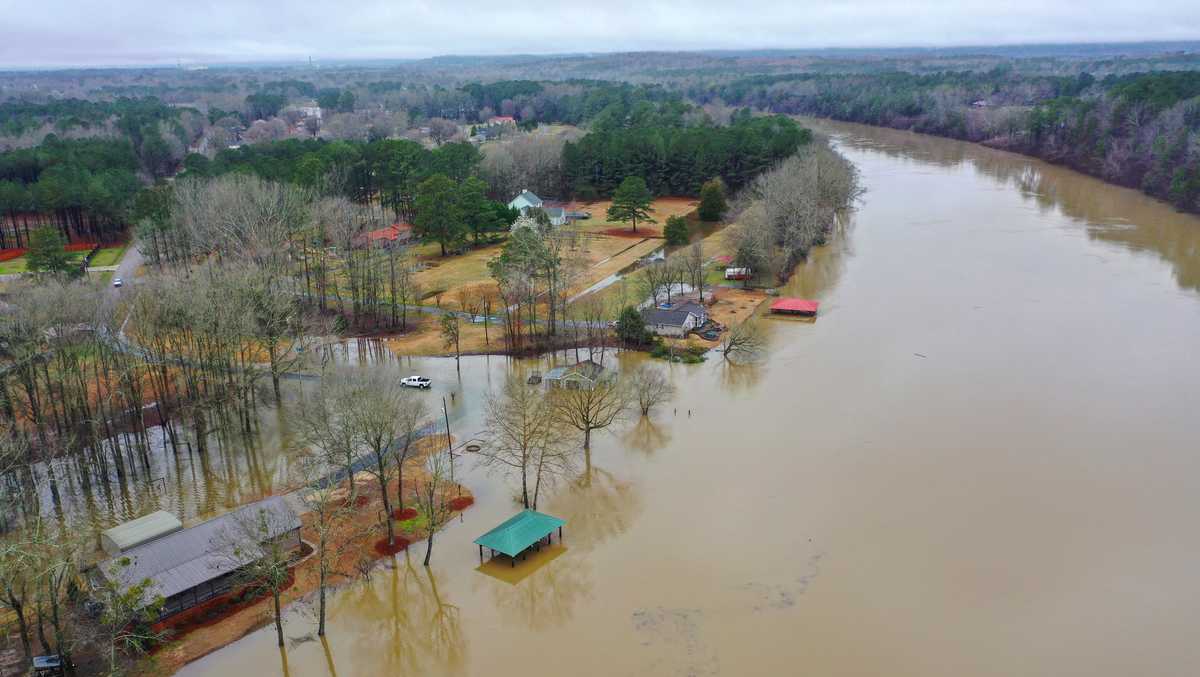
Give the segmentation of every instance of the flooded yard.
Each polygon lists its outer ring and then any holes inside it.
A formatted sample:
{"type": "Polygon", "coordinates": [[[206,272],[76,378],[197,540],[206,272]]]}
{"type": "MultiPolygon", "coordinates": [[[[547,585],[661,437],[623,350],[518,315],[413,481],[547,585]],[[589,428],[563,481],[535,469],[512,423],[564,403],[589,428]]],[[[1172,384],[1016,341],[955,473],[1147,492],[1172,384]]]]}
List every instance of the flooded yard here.
{"type": "MultiPolygon", "coordinates": [[[[1199,540],[1193,520],[1200,503],[1200,399],[1200,221],[1136,193],[1033,160],[948,140],[851,125],[816,123],[860,169],[868,192],[858,212],[798,272],[784,293],[822,301],[817,321],[765,320],[770,352],[758,365],[670,365],[679,397],[650,417],[595,436],[588,465],[572,483],[558,487],[539,508],[567,520],[563,541],[511,569],[501,561],[482,564],[472,540],[515,512],[513,487],[460,458],[460,480],[474,491],[477,503],[438,537],[430,569],[420,566],[423,543],[333,596],[328,637],[318,640],[311,608],[293,605],[285,627],[290,644],[281,653],[269,627],[185,667],[183,675],[695,675],[1108,676],[1193,674],[1200,655],[1193,633],[1200,615],[1199,540]]],[[[451,359],[390,359],[383,368],[432,376],[431,410],[446,396],[456,437],[466,440],[482,428],[482,403],[510,369],[528,367],[502,357],[464,357],[460,374],[451,359]]],[[[627,370],[645,358],[624,353],[611,359],[627,370]]]]}

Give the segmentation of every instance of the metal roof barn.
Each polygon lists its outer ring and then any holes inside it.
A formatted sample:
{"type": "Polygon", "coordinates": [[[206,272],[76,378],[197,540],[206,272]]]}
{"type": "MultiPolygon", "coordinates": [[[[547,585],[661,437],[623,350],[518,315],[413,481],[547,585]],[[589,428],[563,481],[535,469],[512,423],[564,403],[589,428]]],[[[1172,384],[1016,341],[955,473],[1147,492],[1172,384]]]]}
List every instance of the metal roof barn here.
{"type": "Polygon", "coordinates": [[[249,550],[240,559],[222,551],[224,544],[238,528],[239,521],[257,519],[264,512],[268,533],[262,534],[268,541],[300,528],[301,520],[280,495],[257,502],[245,505],[235,510],[192,527],[156,539],[124,551],[120,555],[102,563],[99,568],[100,574],[126,588],[146,579],[151,581],[147,594],[168,598],[236,570],[254,560],[253,552],[249,550]]]}
{"type": "Polygon", "coordinates": [[[172,513],[160,510],[121,524],[101,532],[101,547],[110,556],[115,556],[126,550],[182,529],[182,522],[172,513]]]}

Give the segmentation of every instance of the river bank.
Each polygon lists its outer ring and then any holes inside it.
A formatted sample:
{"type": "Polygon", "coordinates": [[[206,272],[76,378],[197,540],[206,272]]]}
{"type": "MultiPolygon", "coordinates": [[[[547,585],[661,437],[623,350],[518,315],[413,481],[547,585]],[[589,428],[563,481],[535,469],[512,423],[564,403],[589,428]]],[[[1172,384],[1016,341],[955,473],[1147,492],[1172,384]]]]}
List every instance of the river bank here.
{"type": "MultiPolygon", "coordinates": [[[[1189,565],[1200,549],[1189,523],[1200,491],[1194,448],[1200,429],[1188,396],[1200,374],[1193,352],[1200,341],[1200,221],[1151,199],[1042,162],[973,145],[890,130],[822,122],[821,128],[860,169],[868,193],[854,215],[801,265],[780,293],[822,301],[818,322],[762,322],[769,353],[760,364],[665,365],[678,394],[668,407],[593,439],[588,467],[545,499],[545,511],[567,520],[562,548],[533,557],[515,582],[479,561],[474,539],[513,513],[511,490],[482,469],[464,465],[459,481],[473,490],[477,504],[439,535],[432,567],[392,567],[332,595],[327,641],[310,641],[315,624],[297,608],[284,619],[289,645],[281,655],[268,627],[182,668],[183,677],[255,673],[300,677],[357,674],[522,675],[533,656],[586,677],[615,674],[884,674],[913,677],[1183,674],[1200,659],[1190,631],[1200,587],[1189,565]],[[1113,312],[1136,307],[1136,322],[1113,312]]],[[[481,430],[485,401],[511,370],[539,368],[524,360],[482,355],[461,360],[397,357],[389,353],[377,363],[400,374],[421,371],[458,396],[449,402],[456,432],[481,430]]],[[[645,355],[622,352],[612,362],[624,372],[645,364],[645,355]]]]}

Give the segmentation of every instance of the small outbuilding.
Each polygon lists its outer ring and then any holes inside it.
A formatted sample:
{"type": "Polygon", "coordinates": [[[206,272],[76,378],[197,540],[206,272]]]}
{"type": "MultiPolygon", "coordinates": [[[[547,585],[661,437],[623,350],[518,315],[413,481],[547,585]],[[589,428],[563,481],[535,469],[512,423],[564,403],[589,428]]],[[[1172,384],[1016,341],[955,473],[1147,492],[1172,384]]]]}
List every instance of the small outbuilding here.
{"type": "Polygon", "coordinates": [[[591,389],[606,379],[612,376],[604,366],[592,360],[583,360],[572,365],[557,367],[548,371],[542,379],[551,387],[558,387],[572,389],[591,389]]]}
{"type": "Polygon", "coordinates": [[[514,567],[516,558],[531,547],[540,544],[543,539],[547,539],[547,544],[552,543],[553,535],[556,529],[561,540],[565,520],[530,509],[525,509],[479,537],[474,541],[479,547],[480,559],[482,563],[484,548],[488,548],[493,554],[497,552],[509,556],[514,567]]]}
{"type": "Polygon", "coordinates": [[[792,298],[780,298],[772,303],[770,307],[770,312],[776,314],[781,314],[812,317],[816,315],[819,307],[819,301],[792,298]]]}

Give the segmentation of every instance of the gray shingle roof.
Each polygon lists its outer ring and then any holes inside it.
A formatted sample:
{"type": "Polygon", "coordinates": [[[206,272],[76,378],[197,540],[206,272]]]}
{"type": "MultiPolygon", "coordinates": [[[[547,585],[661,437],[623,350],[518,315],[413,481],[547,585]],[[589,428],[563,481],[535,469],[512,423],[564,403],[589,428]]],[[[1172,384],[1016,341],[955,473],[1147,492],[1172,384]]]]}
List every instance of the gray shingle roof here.
{"type": "Polygon", "coordinates": [[[603,376],[605,372],[605,368],[601,365],[591,360],[584,360],[573,365],[557,367],[547,372],[545,379],[552,380],[561,379],[572,374],[577,374],[593,381],[603,376]]]}
{"type": "Polygon", "coordinates": [[[233,571],[252,561],[250,554],[239,560],[224,551],[232,536],[238,533],[239,521],[256,519],[261,510],[268,514],[266,539],[275,538],[301,526],[300,518],[279,495],[243,507],[197,525],[134,547],[102,563],[99,568],[102,575],[117,578],[113,582],[128,587],[148,578],[152,583],[148,595],[158,594],[167,598],[233,571]],[[119,566],[115,560],[129,558],[129,566],[119,566]]]}
{"type": "Polygon", "coordinates": [[[706,311],[699,304],[688,302],[669,309],[664,309],[653,307],[642,309],[641,314],[644,322],[651,325],[682,326],[690,313],[700,318],[706,317],[706,311]]]}

